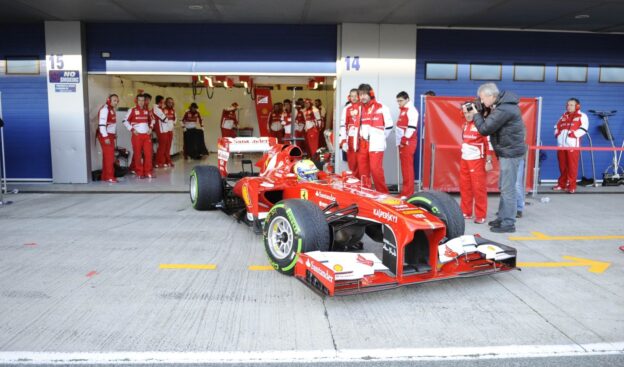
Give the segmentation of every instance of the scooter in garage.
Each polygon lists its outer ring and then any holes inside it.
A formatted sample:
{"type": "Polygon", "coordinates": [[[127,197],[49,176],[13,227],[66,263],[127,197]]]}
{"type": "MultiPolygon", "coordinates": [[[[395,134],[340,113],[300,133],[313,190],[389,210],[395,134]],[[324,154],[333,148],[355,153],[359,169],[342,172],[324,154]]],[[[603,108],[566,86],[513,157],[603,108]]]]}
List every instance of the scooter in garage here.
{"type": "MultiPolygon", "coordinates": [[[[603,179],[602,186],[615,186],[624,185],[624,168],[620,164],[622,156],[622,151],[618,154],[613,136],[608,121],[609,117],[615,115],[617,111],[616,110],[608,111],[603,111],[589,110],[589,112],[597,115],[603,120],[603,124],[599,128],[603,136],[611,143],[613,150],[613,159],[611,164],[607,168],[603,174],[603,179]]],[[[624,139],[622,143],[622,148],[624,148],[624,139]]]]}

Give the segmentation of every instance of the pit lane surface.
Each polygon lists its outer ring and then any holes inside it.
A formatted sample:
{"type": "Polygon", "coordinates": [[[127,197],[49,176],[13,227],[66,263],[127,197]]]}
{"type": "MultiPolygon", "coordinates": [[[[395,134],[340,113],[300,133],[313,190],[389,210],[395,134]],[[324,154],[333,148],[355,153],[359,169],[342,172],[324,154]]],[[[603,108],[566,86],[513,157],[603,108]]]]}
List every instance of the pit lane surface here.
{"type": "MultiPolygon", "coordinates": [[[[520,272],[410,286],[383,292],[336,298],[321,298],[298,281],[271,271],[250,271],[249,266],[267,264],[262,241],[247,228],[219,212],[197,212],[190,208],[188,194],[22,194],[11,197],[15,204],[0,209],[0,363],[25,362],[26,352],[232,352],[286,352],[414,349],[482,347],[485,356],[492,347],[525,346],[566,346],[580,350],[575,356],[539,358],[506,359],[520,366],[531,361],[573,363],[598,360],[607,365],[622,362],[624,335],[624,254],[616,248],[624,243],[621,209],[624,203],[622,195],[557,195],[547,204],[535,203],[527,207],[514,236],[530,238],[533,231],[553,236],[616,236],[601,240],[509,240],[507,235],[490,234],[486,227],[468,222],[466,230],[518,248],[520,262],[564,262],[563,255],[608,262],[610,266],[602,273],[590,273],[587,266],[527,268],[520,272]],[[215,264],[215,270],[160,269],[162,263],[191,264],[215,264]],[[585,345],[604,345],[604,355],[591,356],[585,345]]],[[[381,365],[411,362],[369,361],[381,365]]],[[[490,208],[495,208],[498,198],[490,198],[490,208]]],[[[463,361],[486,364],[496,360],[463,361]]]]}

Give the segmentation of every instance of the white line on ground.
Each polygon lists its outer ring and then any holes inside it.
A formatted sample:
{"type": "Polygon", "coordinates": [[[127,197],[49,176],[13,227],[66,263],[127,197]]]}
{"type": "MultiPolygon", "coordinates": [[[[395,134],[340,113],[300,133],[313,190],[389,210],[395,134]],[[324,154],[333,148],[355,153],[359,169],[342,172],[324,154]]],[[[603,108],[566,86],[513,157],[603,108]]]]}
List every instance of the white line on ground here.
{"type": "Polygon", "coordinates": [[[171,364],[178,363],[191,364],[218,363],[222,364],[239,363],[317,363],[354,362],[365,360],[386,361],[428,361],[494,359],[608,355],[624,354],[624,342],[609,343],[560,345],[525,345],[440,348],[407,348],[373,349],[317,350],[309,351],[217,352],[163,352],[159,351],[149,352],[61,352],[63,353],[18,351],[12,352],[0,352],[0,364],[148,364],[171,364]]]}

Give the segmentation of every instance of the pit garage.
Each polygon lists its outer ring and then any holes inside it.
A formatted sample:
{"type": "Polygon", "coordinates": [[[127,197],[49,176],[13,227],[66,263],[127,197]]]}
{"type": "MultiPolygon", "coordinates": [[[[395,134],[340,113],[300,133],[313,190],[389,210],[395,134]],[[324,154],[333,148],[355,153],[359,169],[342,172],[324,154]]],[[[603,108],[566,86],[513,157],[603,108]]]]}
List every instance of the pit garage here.
{"type": "MultiPolygon", "coordinates": [[[[624,253],[622,143],[624,136],[624,85],[622,4],[616,2],[458,1],[381,2],[279,1],[154,1],[40,2],[23,0],[4,4],[0,22],[0,119],[0,365],[88,365],[467,366],[620,366],[624,364],[624,253]],[[462,104],[475,103],[479,88],[488,81],[518,96],[527,152],[517,185],[522,209],[517,208],[514,231],[495,232],[500,200],[501,157],[495,157],[485,183],[487,214],[484,224],[462,210],[460,185],[464,118],[462,104]],[[352,172],[342,151],[340,124],[351,89],[367,83],[391,120],[382,159],[375,168],[383,168],[389,193],[381,192],[373,179],[352,172]],[[143,93],[173,99],[172,144],[166,153],[174,167],[154,167],[151,179],[132,174],[133,138],[122,122],[143,93]],[[303,140],[285,140],[270,136],[269,116],[275,102],[318,99],[325,110],[320,152],[309,154],[303,140]],[[404,90],[418,114],[413,157],[414,192],[404,196],[398,100],[404,90]],[[115,94],[117,183],[102,181],[103,152],[97,137],[100,109],[115,94]],[[578,147],[560,147],[556,133],[571,98],[588,120],[578,147]],[[206,153],[193,158],[185,154],[185,112],[197,103],[206,153]],[[559,151],[578,150],[577,187],[559,190],[561,170],[559,151]],[[237,120],[232,137],[222,138],[224,115],[237,120]]],[[[156,133],[150,136],[155,160],[160,142],[156,133]]],[[[487,121],[490,112],[477,111],[487,121]]]]}

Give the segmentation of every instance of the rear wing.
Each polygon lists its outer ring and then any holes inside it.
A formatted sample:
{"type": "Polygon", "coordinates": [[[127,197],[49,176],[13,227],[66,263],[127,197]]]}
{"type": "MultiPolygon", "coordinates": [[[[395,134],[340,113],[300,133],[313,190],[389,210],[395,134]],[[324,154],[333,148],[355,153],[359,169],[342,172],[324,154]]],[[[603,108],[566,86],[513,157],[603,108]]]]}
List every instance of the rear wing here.
{"type": "Polygon", "coordinates": [[[244,153],[265,153],[277,144],[277,139],[273,137],[243,137],[231,138],[227,137],[218,139],[218,165],[220,173],[222,177],[227,177],[228,174],[227,169],[227,164],[231,154],[244,153]]]}

